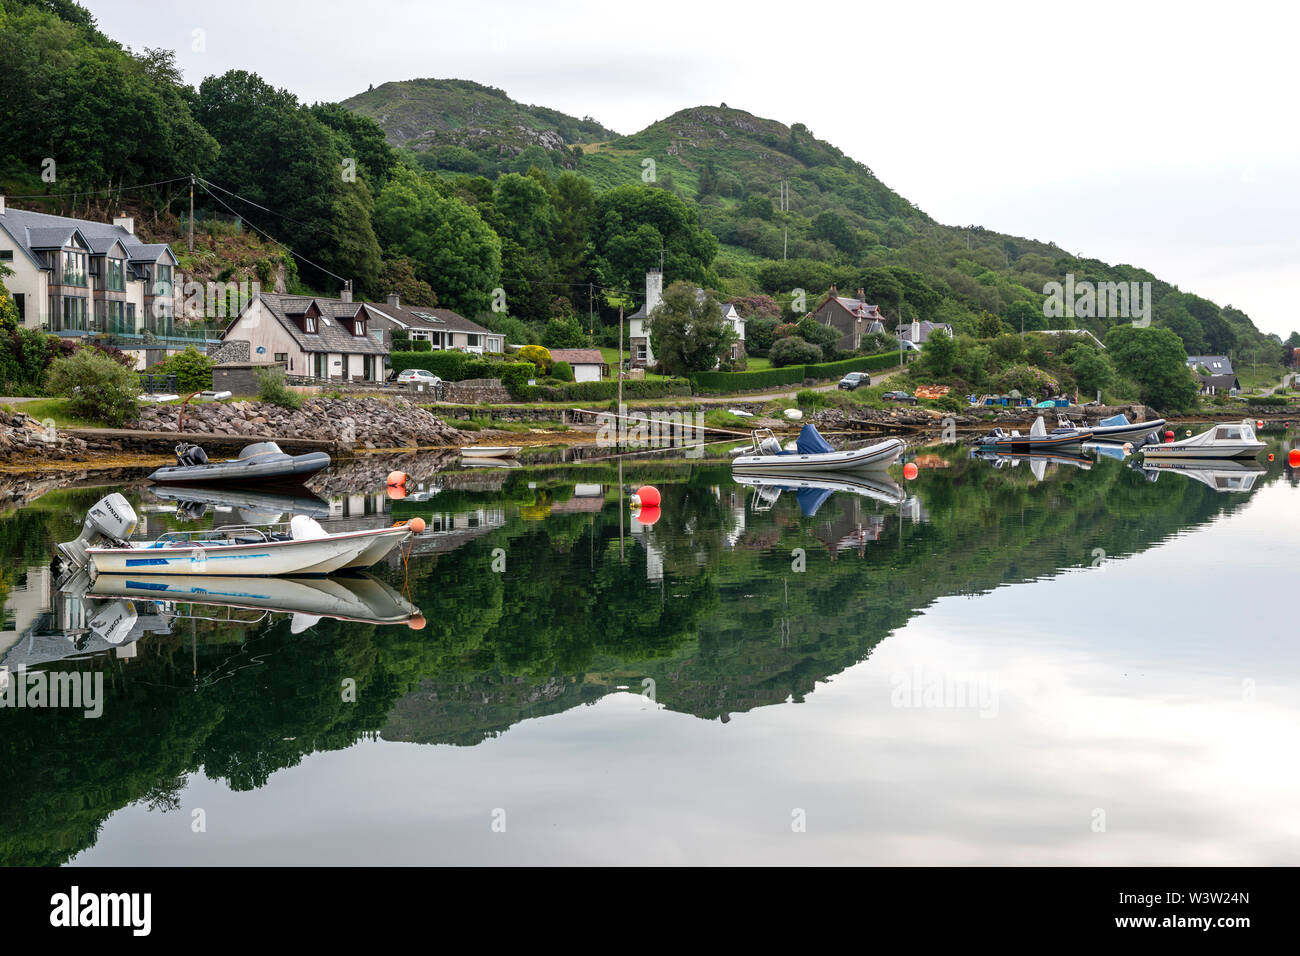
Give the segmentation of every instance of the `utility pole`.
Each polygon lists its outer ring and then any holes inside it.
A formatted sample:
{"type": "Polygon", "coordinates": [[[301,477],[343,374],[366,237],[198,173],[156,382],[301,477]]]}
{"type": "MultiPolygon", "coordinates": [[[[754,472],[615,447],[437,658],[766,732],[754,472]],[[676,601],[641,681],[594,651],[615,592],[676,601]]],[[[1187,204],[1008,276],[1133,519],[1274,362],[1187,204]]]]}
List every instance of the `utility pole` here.
{"type": "Polygon", "coordinates": [[[192,255],[193,249],[194,209],[194,190],[195,178],[193,173],[191,173],[189,194],[190,204],[189,218],[188,239],[188,250],[192,255]]]}
{"type": "MultiPolygon", "coordinates": [[[[620,303],[619,312],[619,338],[618,371],[617,402],[618,414],[622,416],[623,398],[623,352],[624,330],[624,308],[620,303]]],[[[621,417],[619,418],[620,424],[618,427],[621,428],[621,417]]]]}
{"type": "Polygon", "coordinates": [[[594,302],[593,285],[589,281],[589,335],[594,333],[594,302]]]}

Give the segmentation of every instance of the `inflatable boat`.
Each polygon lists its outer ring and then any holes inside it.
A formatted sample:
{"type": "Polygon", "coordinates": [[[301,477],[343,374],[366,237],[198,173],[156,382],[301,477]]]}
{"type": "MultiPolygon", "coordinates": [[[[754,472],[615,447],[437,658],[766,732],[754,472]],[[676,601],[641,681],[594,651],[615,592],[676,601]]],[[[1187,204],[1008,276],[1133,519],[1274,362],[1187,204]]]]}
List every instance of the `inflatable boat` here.
{"type": "Polygon", "coordinates": [[[820,435],[815,426],[809,423],[800,431],[794,451],[784,450],[770,429],[759,429],[752,432],[753,446],[749,453],[735,458],[732,465],[734,472],[764,473],[768,474],[790,472],[831,471],[839,472],[869,468],[883,469],[896,460],[907,447],[901,439],[892,438],[861,448],[837,451],[820,435]]]}
{"type": "Polygon", "coordinates": [[[310,476],[329,466],[331,460],[328,454],[321,452],[293,455],[283,452],[273,440],[247,445],[235,459],[211,461],[200,446],[188,443],[176,445],[177,465],[160,468],[149,475],[150,480],[163,484],[211,485],[216,483],[246,485],[301,484],[310,476]]]}

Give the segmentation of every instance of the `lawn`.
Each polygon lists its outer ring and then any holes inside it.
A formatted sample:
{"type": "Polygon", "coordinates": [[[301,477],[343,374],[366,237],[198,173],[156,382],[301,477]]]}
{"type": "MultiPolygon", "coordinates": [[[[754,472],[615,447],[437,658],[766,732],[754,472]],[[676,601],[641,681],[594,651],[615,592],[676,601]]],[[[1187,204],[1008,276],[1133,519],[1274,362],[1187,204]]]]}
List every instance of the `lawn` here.
{"type": "Polygon", "coordinates": [[[21,412],[38,421],[53,420],[57,428],[107,427],[103,422],[77,417],[70,411],[68,399],[60,398],[42,398],[3,407],[10,412],[21,412]]]}
{"type": "Polygon", "coordinates": [[[1284,374],[1289,374],[1292,370],[1279,365],[1263,365],[1253,366],[1245,364],[1240,364],[1235,369],[1237,377],[1243,390],[1249,390],[1259,388],[1268,388],[1280,383],[1284,374]]]}

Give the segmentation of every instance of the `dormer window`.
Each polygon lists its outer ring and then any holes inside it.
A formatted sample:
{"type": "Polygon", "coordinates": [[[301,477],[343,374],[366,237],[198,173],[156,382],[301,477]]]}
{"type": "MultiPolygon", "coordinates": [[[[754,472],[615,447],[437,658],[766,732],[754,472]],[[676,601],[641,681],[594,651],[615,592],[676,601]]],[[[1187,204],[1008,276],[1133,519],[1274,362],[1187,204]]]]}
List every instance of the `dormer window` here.
{"type": "Polygon", "coordinates": [[[366,335],[366,319],[359,317],[353,321],[353,332],[354,336],[362,337],[366,335]]]}
{"type": "Polygon", "coordinates": [[[303,328],[305,333],[310,334],[315,334],[317,331],[316,317],[309,315],[303,315],[303,328]]]}

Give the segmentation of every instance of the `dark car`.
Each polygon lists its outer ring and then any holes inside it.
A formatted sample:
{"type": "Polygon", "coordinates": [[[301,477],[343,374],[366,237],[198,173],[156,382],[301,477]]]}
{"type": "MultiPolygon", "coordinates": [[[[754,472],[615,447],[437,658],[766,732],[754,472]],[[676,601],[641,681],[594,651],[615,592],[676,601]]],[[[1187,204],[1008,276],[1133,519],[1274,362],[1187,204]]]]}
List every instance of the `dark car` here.
{"type": "Polygon", "coordinates": [[[869,386],[871,383],[870,374],[865,372],[850,372],[839,381],[838,386],[839,389],[848,390],[854,390],[859,387],[869,386]]]}
{"type": "Polygon", "coordinates": [[[904,391],[890,391],[883,394],[882,399],[888,401],[894,401],[916,405],[918,401],[914,396],[904,391]]]}

